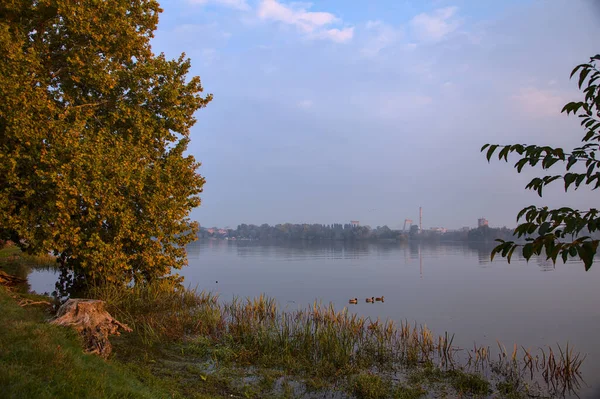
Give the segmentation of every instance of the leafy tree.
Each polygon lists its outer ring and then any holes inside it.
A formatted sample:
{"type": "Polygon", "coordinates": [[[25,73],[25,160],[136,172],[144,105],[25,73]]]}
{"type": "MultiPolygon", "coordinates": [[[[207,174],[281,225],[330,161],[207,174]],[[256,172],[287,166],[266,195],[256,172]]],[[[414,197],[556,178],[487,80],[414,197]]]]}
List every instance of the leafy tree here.
{"type": "Polygon", "coordinates": [[[196,171],[200,164],[191,156],[185,155],[195,111],[203,107],[212,99],[211,95],[201,97],[202,87],[198,77],[187,78],[191,62],[183,56],[173,61],[152,53],[150,44],[161,10],[155,0],[70,1],[66,0],[4,0],[0,7],[0,188],[0,238],[10,238],[28,253],[54,252],[63,268],[87,279],[115,282],[146,281],[164,276],[186,264],[185,244],[195,239],[197,225],[188,219],[190,210],[199,205],[204,180],[196,171]]]}
{"type": "MultiPolygon", "coordinates": [[[[505,145],[485,144],[480,151],[486,151],[488,162],[498,150],[498,159],[508,161],[508,154],[517,153],[521,157],[514,166],[519,174],[526,165],[539,166],[545,171],[556,165],[564,168],[564,172],[533,178],[525,188],[536,191],[541,198],[545,186],[561,180],[566,191],[588,185],[594,190],[600,186],[600,161],[597,157],[600,149],[600,69],[599,71],[600,53],[590,58],[590,62],[576,66],[571,73],[571,78],[578,73],[578,85],[583,94],[583,101],[567,103],[561,111],[579,116],[585,134],[582,139],[582,145],[569,151],[553,147],[522,144],[505,145]]],[[[521,247],[523,256],[528,260],[534,255],[541,255],[544,250],[547,258],[555,262],[559,256],[566,262],[569,257],[576,257],[582,260],[587,271],[591,267],[600,241],[590,236],[600,228],[600,217],[598,209],[578,210],[567,207],[552,209],[532,205],[520,210],[516,221],[522,221],[513,232],[519,237],[526,237],[526,243],[522,245],[510,241],[498,240],[500,244],[493,249],[492,258],[498,253],[509,260],[515,249],[521,247]]]]}

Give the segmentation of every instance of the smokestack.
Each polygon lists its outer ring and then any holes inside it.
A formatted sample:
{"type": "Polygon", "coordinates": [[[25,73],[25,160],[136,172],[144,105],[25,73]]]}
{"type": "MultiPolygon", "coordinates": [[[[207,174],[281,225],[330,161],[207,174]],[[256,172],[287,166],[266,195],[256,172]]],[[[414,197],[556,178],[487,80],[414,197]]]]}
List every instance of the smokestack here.
{"type": "Polygon", "coordinates": [[[422,207],[420,207],[419,210],[419,231],[422,231],[422,207]]]}

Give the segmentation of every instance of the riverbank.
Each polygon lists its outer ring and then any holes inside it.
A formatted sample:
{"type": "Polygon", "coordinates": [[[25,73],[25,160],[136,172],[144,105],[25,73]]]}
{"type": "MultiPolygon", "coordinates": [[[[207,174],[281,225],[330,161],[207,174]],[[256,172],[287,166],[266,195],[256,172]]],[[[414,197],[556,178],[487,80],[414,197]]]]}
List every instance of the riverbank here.
{"type": "Polygon", "coordinates": [[[0,332],[2,386],[6,387],[10,397],[98,397],[267,398],[322,397],[327,393],[339,398],[501,397],[518,398],[540,393],[539,387],[534,389],[506,363],[495,363],[496,372],[485,375],[484,360],[492,364],[482,351],[474,362],[481,361],[481,368],[466,369],[457,364],[451,336],[436,337],[425,327],[368,320],[318,304],[303,311],[288,313],[279,311],[273,300],[265,297],[222,303],[214,296],[163,283],[123,291],[104,287],[91,290],[88,295],[107,301],[108,310],[117,318],[133,327],[135,332],[112,338],[115,354],[107,363],[92,355],[83,354],[78,340],[70,330],[48,325],[48,306],[20,307],[15,300],[28,295],[11,293],[0,287],[0,323],[11,327],[0,332]]]}
{"type": "MultiPolygon", "coordinates": [[[[579,360],[573,352],[556,350],[556,354],[532,354],[518,348],[499,348],[498,359],[487,346],[464,351],[453,346],[453,335],[436,336],[427,327],[359,317],[346,309],[336,310],[333,306],[316,303],[311,307],[295,311],[281,311],[273,298],[236,299],[226,303],[210,293],[193,291],[163,280],[160,284],[142,285],[128,288],[94,287],[87,292],[88,297],[106,301],[107,308],[114,317],[132,327],[134,331],[112,339],[114,354],[100,369],[95,391],[105,396],[225,398],[264,398],[321,397],[328,393],[337,398],[499,397],[518,398],[541,394],[565,383],[574,383],[579,360]],[[546,371],[548,386],[540,385],[546,371]],[[535,372],[535,377],[532,381],[526,374],[535,372]]],[[[25,378],[2,381],[14,392],[36,392],[50,383],[59,397],[81,397],[77,386],[85,386],[89,371],[96,369],[99,359],[82,353],[78,339],[67,330],[49,326],[45,321],[50,317],[49,306],[30,304],[50,299],[8,292],[2,287],[2,324],[18,326],[18,330],[4,330],[1,341],[3,369],[9,369],[16,358],[25,378]],[[55,367],[54,362],[65,356],[55,348],[70,348],[68,368],[55,367]],[[54,374],[44,375],[46,368],[52,368],[54,374]],[[27,307],[24,312],[17,302],[27,307]]],[[[17,258],[12,254],[13,270],[22,270],[33,263],[27,257],[17,258]]]]}
{"type": "MultiPolygon", "coordinates": [[[[445,374],[430,366],[424,368],[422,373],[414,373],[403,383],[395,382],[390,369],[378,374],[374,353],[363,355],[364,369],[353,366],[349,358],[347,364],[340,364],[342,353],[339,348],[321,349],[329,352],[330,358],[310,360],[313,354],[309,350],[308,356],[284,357],[281,351],[256,348],[251,350],[250,336],[240,331],[223,336],[216,343],[214,334],[219,328],[218,317],[213,318],[215,324],[204,324],[202,328],[207,335],[199,336],[187,336],[193,326],[191,318],[182,318],[178,310],[189,309],[190,301],[199,300],[206,304],[216,304],[210,296],[193,296],[188,292],[180,292],[177,299],[170,295],[171,300],[180,299],[183,306],[178,309],[176,305],[164,306],[166,291],[150,290],[138,299],[152,308],[162,302],[161,310],[169,309],[178,313],[172,317],[160,312],[145,312],[145,322],[142,311],[132,313],[129,322],[135,322],[135,333],[112,338],[116,355],[108,362],[82,352],[79,340],[72,331],[48,324],[49,307],[44,304],[20,307],[17,301],[25,299],[41,303],[49,298],[12,293],[0,286],[0,324],[7,327],[0,330],[0,384],[8,397],[57,397],[66,398],[99,397],[130,397],[143,398],[160,397],[205,398],[226,397],[285,398],[318,395],[328,392],[337,392],[361,398],[418,398],[426,394],[425,381],[432,375],[440,382],[444,381],[464,394],[469,393],[480,396],[488,391],[489,384],[476,376],[457,372],[445,374]],[[246,342],[240,339],[244,334],[246,342]]],[[[267,300],[255,303],[254,311],[267,316],[269,307],[267,300]]],[[[121,301],[121,315],[134,309],[121,301]]],[[[128,302],[137,308],[140,303],[128,302]]],[[[208,322],[206,316],[201,324],[208,322]]]]}

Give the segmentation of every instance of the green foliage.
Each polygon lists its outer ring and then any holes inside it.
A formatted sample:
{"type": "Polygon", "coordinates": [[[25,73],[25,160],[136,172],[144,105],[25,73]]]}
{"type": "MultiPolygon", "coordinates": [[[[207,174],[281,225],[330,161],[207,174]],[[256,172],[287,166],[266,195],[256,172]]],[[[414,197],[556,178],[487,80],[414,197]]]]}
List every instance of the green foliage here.
{"type": "MultiPolygon", "coordinates": [[[[595,157],[600,149],[600,53],[590,58],[590,62],[576,66],[571,73],[571,78],[579,72],[578,85],[584,95],[583,101],[567,103],[561,112],[577,115],[585,132],[582,140],[584,144],[568,152],[562,149],[543,146],[520,144],[505,145],[485,144],[480,151],[485,151],[489,162],[497,151],[498,159],[508,161],[509,154],[515,153],[521,156],[514,166],[519,174],[526,165],[540,166],[544,171],[556,166],[564,167],[564,172],[534,178],[527,184],[526,188],[537,192],[541,198],[544,187],[554,182],[563,181],[565,191],[587,186],[594,190],[600,187],[600,159],[595,157]]],[[[516,218],[518,222],[524,219],[517,227],[514,232],[517,237],[526,237],[527,243],[522,245],[511,241],[497,240],[501,243],[492,251],[492,258],[498,253],[510,260],[515,248],[522,247],[523,256],[528,260],[534,255],[541,255],[545,251],[546,258],[555,261],[560,256],[565,263],[570,256],[583,260],[586,271],[591,267],[599,244],[599,240],[589,236],[600,228],[600,216],[598,210],[594,208],[582,211],[564,207],[558,209],[540,208],[532,205],[521,210],[516,218]]]]}
{"type": "Polygon", "coordinates": [[[202,87],[198,77],[187,78],[191,62],[182,55],[175,61],[153,54],[149,42],[157,25],[160,8],[155,0],[73,1],[61,0],[6,0],[0,6],[0,177],[0,239],[11,239],[29,253],[54,253],[64,268],[88,279],[121,282],[149,280],[164,276],[187,263],[183,246],[194,239],[198,227],[187,218],[191,209],[199,205],[204,180],[195,170],[200,166],[193,157],[185,154],[191,127],[195,122],[194,112],[206,105],[213,96],[201,97],[202,87]]]}

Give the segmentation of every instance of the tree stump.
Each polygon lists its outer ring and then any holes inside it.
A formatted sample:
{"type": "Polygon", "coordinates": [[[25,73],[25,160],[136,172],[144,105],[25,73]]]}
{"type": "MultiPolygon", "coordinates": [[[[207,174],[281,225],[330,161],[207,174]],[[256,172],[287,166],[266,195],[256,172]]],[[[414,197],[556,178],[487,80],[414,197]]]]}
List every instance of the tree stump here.
{"type": "Polygon", "coordinates": [[[84,340],[85,350],[89,353],[94,353],[106,359],[112,351],[112,347],[108,339],[109,335],[120,335],[119,328],[127,332],[133,331],[128,326],[114,319],[104,308],[104,301],[87,299],[70,299],[59,308],[56,318],[50,323],[52,324],[73,327],[84,340]]]}

